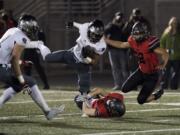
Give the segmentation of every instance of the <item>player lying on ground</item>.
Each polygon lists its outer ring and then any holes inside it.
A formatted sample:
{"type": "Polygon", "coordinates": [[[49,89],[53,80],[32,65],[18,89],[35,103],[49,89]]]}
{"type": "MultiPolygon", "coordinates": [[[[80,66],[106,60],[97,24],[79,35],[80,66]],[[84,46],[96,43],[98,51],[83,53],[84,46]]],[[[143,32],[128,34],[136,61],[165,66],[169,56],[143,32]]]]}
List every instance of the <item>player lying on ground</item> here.
{"type": "Polygon", "coordinates": [[[102,89],[98,88],[94,88],[89,94],[85,96],[86,95],[77,95],[74,99],[78,107],[82,110],[83,114],[82,116],[87,116],[104,117],[120,117],[124,115],[126,110],[125,107],[124,101],[124,97],[122,93],[120,92],[107,92],[102,89]]]}
{"type": "Polygon", "coordinates": [[[165,49],[158,47],[160,46],[159,39],[154,36],[149,35],[149,33],[145,24],[139,22],[135,23],[132,29],[131,35],[128,39],[128,42],[124,42],[111,40],[105,37],[105,41],[110,45],[119,48],[131,48],[136,56],[138,57],[139,61],[138,60],[139,68],[131,74],[125,82],[122,87],[122,92],[127,92],[131,91],[139,85],[143,85],[137,98],[138,103],[141,104],[152,101],[152,100],[156,100],[161,97],[161,96],[164,92],[164,91],[161,86],[159,90],[154,93],[153,92],[158,81],[159,76],[158,72],[161,70],[165,69],[168,59],[169,56],[165,49]],[[159,63],[158,58],[160,56],[162,60],[163,61],[159,63]]]}
{"type": "Polygon", "coordinates": [[[38,30],[38,25],[36,20],[35,17],[25,14],[20,17],[17,28],[12,28],[7,30],[6,32],[0,40],[0,81],[6,84],[6,86],[9,86],[3,93],[0,98],[0,108],[9,100],[22,90],[27,90],[32,99],[34,100],[37,105],[41,108],[45,115],[48,120],[50,120],[56,116],[64,110],[64,106],[61,106],[58,108],[51,109],[47,104],[38,87],[34,79],[33,78],[22,74],[19,63],[20,59],[20,57],[25,47],[29,46],[30,40],[33,40],[36,36],[36,34],[38,30]],[[11,65],[11,67],[8,66],[11,65]]]}

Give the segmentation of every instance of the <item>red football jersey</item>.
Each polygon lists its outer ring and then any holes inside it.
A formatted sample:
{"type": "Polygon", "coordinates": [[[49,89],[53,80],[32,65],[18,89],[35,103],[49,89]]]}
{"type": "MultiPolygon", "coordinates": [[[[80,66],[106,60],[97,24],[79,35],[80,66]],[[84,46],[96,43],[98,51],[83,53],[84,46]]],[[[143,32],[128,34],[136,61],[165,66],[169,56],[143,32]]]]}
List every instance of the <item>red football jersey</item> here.
{"type": "Polygon", "coordinates": [[[111,93],[106,96],[100,99],[95,100],[92,105],[93,106],[91,107],[96,109],[96,116],[99,117],[108,117],[112,115],[108,112],[106,105],[106,101],[109,100],[114,99],[114,98],[119,100],[122,101],[124,100],[124,96],[122,94],[118,93],[111,93]]]}
{"type": "Polygon", "coordinates": [[[135,54],[138,58],[138,62],[140,70],[144,73],[148,73],[146,74],[152,73],[157,71],[156,67],[159,65],[159,62],[157,54],[153,52],[154,49],[158,47],[159,47],[160,43],[159,45],[159,39],[153,36],[151,36],[146,40],[140,43],[137,43],[131,35],[128,39],[128,41],[131,47],[135,54]]]}

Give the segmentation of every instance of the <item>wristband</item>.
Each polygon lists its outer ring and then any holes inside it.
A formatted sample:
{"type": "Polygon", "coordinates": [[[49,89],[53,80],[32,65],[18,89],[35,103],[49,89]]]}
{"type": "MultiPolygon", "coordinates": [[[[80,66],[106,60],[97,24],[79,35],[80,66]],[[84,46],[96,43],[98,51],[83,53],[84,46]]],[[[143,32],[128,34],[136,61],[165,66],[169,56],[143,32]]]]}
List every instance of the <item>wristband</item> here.
{"type": "Polygon", "coordinates": [[[21,84],[25,83],[24,77],[21,75],[20,75],[17,77],[18,79],[21,84]]]}

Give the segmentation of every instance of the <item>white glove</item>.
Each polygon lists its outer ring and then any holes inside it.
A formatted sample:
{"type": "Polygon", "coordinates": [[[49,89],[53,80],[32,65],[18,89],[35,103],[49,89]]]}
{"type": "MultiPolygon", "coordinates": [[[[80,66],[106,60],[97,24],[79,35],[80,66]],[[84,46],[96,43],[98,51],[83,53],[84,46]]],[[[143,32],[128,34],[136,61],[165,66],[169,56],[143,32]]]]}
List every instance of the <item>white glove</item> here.
{"type": "Polygon", "coordinates": [[[92,62],[92,58],[88,57],[87,57],[83,59],[86,64],[90,64],[92,62]]]}

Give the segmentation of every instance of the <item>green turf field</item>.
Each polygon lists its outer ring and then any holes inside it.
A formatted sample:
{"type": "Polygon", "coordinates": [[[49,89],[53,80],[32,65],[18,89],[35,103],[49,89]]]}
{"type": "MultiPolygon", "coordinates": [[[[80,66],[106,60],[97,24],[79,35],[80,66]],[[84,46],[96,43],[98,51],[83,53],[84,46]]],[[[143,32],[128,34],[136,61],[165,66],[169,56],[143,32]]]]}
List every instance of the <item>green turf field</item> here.
{"type": "MultiPolygon", "coordinates": [[[[180,92],[173,92],[167,91],[164,95],[159,101],[146,104],[142,106],[137,104],[136,101],[137,92],[132,92],[125,95],[126,110],[126,114],[121,118],[111,118],[107,119],[93,118],[81,118],[81,112],[78,110],[73,102],[73,98],[77,93],[77,92],[69,90],[66,88],[62,88],[58,90],[42,91],[44,96],[50,106],[57,106],[61,104],[65,104],[66,108],[64,113],[55,119],[51,121],[47,121],[40,110],[27,94],[25,96],[21,93],[19,94],[4,106],[0,111],[0,135],[180,135],[180,92]]],[[[0,94],[3,92],[0,90],[0,94]]]]}

